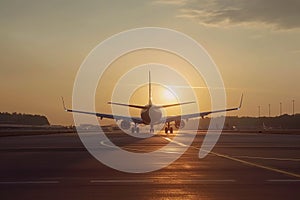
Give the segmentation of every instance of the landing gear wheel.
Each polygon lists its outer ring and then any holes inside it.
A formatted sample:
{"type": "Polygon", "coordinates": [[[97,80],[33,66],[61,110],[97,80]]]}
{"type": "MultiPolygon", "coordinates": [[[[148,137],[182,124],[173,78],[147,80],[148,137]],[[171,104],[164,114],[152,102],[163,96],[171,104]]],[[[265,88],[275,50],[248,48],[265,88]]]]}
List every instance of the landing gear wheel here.
{"type": "Polygon", "coordinates": [[[135,132],[135,128],[133,127],[132,126],[131,133],[134,133],[135,132]]]}
{"type": "Polygon", "coordinates": [[[168,128],[166,126],[165,128],[165,132],[167,135],[168,131],[168,128]]]}
{"type": "Polygon", "coordinates": [[[151,128],[150,131],[150,133],[154,133],[154,129],[151,128]]]}
{"type": "Polygon", "coordinates": [[[173,127],[170,127],[170,132],[172,135],[173,131],[173,127]]]}
{"type": "Polygon", "coordinates": [[[139,127],[136,128],[136,132],[138,135],[139,131],[139,127]]]}

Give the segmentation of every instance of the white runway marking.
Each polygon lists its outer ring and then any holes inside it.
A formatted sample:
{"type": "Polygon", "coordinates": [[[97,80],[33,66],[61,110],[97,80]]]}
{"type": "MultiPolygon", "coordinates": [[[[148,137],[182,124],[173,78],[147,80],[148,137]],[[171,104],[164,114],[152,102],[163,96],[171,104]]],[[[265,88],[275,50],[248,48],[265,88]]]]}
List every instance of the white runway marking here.
{"type": "Polygon", "coordinates": [[[170,138],[164,137],[163,138],[168,141],[179,145],[179,146],[186,147],[188,146],[184,144],[176,141],[171,140],[170,138]]]}
{"type": "MultiPolygon", "coordinates": [[[[160,183],[164,184],[165,182],[165,180],[154,180],[156,179],[148,180],[142,180],[136,179],[138,180],[133,179],[123,180],[107,180],[103,179],[105,180],[90,180],[90,183],[153,183],[160,184],[160,183]]],[[[185,179],[183,180],[177,179],[173,181],[172,180],[168,182],[169,184],[182,182],[187,183],[224,183],[229,183],[236,182],[236,180],[231,179],[227,179],[221,180],[223,179],[209,180],[199,180],[185,179]]]]}
{"type": "MultiPolygon", "coordinates": [[[[171,154],[181,154],[181,153],[173,151],[167,151],[163,150],[165,151],[158,149],[160,150],[155,150],[158,152],[166,153],[171,154]]],[[[104,142],[106,141],[101,141],[100,144],[107,147],[117,149],[119,148],[116,146],[109,145],[104,142]]],[[[123,147],[123,149],[128,150],[137,151],[144,152],[144,150],[142,149],[133,148],[127,147],[123,147]]]]}
{"type": "Polygon", "coordinates": [[[178,181],[185,182],[189,182],[198,183],[202,183],[217,182],[232,182],[230,183],[235,182],[237,181],[233,179],[223,179],[225,180],[219,179],[220,180],[216,179],[218,180],[180,180],[178,181]]]}
{"type": "Polygon", "coordinates": [[[106,144],[105,141],[101,141],[100,144],[104,146],[117,149],[117,147],[115,146],[106,144]]]}
{"type": "MultiPolygon", "coordinates": [[[[248,165],[257,167],[263,169],[264,169],[275,172],[290,176],[298,178],[300,178],[300,174],[298,174],[282,170],[267,166],[247,161],[232,157],[228,155],[218,153],[211,151],[207,153],[224,158],[231,160],[248,165]]],[[[168,138],[162,137],[168,141],[175,143],[181,146],[185,146],[187,145],[177,142],[176,142],[168,138]]],[[[190,147],[198,150],[200,150],[200,148],[192,146],[190,147]]]]}
{"type": "Polygon", "coordinates": [[[131,180],[127,179],[129,180],[90,180],[91,183],[152,183],[155,181],[151,180],[131,180]]]}
{"type": "Polygon", "coordinates": [[[300,162],[300,159],[294,158],[278,158],[268,157],[264,157],[248,156],[244,156],[240,155],[242,156],[234,156],[232,157],[241,158],[246,158],[255,159],[270,160],[285,161],[291,161],[300,162]]]}
{"type": "MultiPolygon", "coordinates": [[[[100,180],[90,180],[90,183],[95,183],[93,184],[100,183],[136,183],[155,184],[165,184],[165,180],[153,179],[146,180],[134,179],[114,179],[106,179],[100,180]]],[[[194,184],[198,183],[199,184],[209,184],[218,183],[222,184],[229,183],[233,183],[237,182],[236,180],[232,179],[202,179],[204,180],[198,179],[195,180],[191,179],[177,179],[173,181],[168,182],[170,183],[168,184],[176,184],[180,183],[187,184],[189,183],[194,184]]],[[[61,182],[59,181],[53,180],[55,181],[4,181],[0,182],[0,185],[7,185],[26,184],[58,184],[61,182]]],[[[265,180],[265,182],[282,183],[300,183],[300,179],[268,179],[270,180],[265,180]]]]}
{"type": "Polygon", "coordinates": [[[300,182],[300,180],[298,179],[275,179],[271,180],[266,180],[269,182],[300,182]]]}
{"type": "Polygon", "coordinates": [[[58,181],[2,181],[4,182],[0,182],[0,184],[57,184],[61,182],[58,181]]]}
{"type": "MultiPolygon", "coordinates": [[[[221,157],[225,158],[242,163],[248,165],[253,166],[264,169],[275,172],[290,176],[298,178],[300,178],[300,175],[298,174],[286,171],[271,167],[255,163],[243,160],[229,156],[224,154],[216,153],[211,151],[211,152],[208,153],[221,157]]],[[[194,148],[196,148],[195,146],[194,148]]],[[[197,149],[199,149],[198,147],[197,149]]]]}
{"type": "MultiPolygon", "coordinates": [[[[208,152],[212,155],[218,156],[224,158],[231,160],[248,165],[253,166],[264,169],[275,172],[290,176],[298,178],[300,178],[300,175],[295,173],[290,172],[282,170],[267,166],[243,160],[227,155],[218,153],[211,151],[212,152],[208,152]]],[[[188,146],[184,144],[179,142],[173,141],[172,139],[165,137],[161,137],[168,141],[176,144],[183,147],[187,147],[188,146]]],[[[192,146],[191,147],[195,149],[200,150],[200,148],[192,146]]],[[[105,145],[104,141],[102,141],[101,144],[104,145],[105,145]]],[[[264,158],[262,157],[257,157],[260,158],[264,158]]],[[[108,146],[107,144],[106,146],[108,146]]]]}

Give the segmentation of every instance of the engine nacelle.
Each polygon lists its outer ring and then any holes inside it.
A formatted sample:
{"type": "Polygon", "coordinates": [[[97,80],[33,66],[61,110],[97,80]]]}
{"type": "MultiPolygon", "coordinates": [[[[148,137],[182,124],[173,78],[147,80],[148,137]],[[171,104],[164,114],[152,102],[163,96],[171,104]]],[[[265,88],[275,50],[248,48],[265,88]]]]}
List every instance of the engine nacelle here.
{"type": "Polygon", "coordinates": [[[123,120],[122,120],[120,125],[122,129],[127,130],[131,127],[131,123],[129,121],[123,120]]]}
{"type": "Polygon", "coordinates": [[[185,124],[184,120],[176,120],[175,122],[175,126],[177,129],[182,128],[184,128],[185,124]]]}

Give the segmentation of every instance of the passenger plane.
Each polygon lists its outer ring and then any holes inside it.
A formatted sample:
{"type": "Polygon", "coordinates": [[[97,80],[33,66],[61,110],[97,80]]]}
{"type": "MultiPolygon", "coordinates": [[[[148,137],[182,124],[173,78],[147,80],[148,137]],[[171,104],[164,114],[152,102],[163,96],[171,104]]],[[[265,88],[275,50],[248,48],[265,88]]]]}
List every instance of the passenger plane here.
{"type": "Polygon", "coordinates": [[[71,109],[67,109],[62,98],[63,106],[65,111],[85,114],[94,115],[103,119],[103,118],[114,119],[117,121],[121,120],[121,128],[127,130],[131,128],[131,122],[135,123],[131,130],[133,132],[139,133],[139,129],[138,125],[141,124],[150,125],[150,133],[154,133],[154,125],[165,123],[166,124],[165,129],[165,133],[173,133],[173,128],[170,124],[171,122],[175,122],[175,128],[181,128],[185,126],[185,120],[192,118],[203,117],[212,113],[217,113],[229,111],[239,110],[242,106],[243,94],[241,97],[239,107],[223,109],[224,110],[218,110],[203,112],[181,115],[169,116],[163,117],[161,109],[166,108],[188,104],[194,103],[196,102],[188,102],[172,104],[162,105],[154,105],[152,102],[151,76],[150,71],[149,70],[148,99],[148,104],[144,106],[140,105],[124,104],[122,103],[108,102],[108,104],[112,104],[120,106],[125,106],[140,109],[141,111],[140,117],[123,116],[108,114],[75,110],[71,109]]]}

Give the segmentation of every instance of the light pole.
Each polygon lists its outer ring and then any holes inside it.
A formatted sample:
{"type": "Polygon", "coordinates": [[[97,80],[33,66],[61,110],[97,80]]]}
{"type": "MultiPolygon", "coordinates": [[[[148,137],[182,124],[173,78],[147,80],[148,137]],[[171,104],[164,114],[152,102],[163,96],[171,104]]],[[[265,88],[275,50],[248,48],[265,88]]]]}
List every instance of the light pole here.
{"type": "Polygon", "coordinates": [[[260,118],[260,106],[258,106],[258,118],[260,118]]]}
{"type": "Polygon", "coordinates": [[[271,117],[271,104],[269,104],[269,117],[271,117]]]}
{"type": "Polygon", "coordinates": [[[295,100],[292,100],[292,113],[294,117],[295,114],[295,100]]]}
{"type": "Polygon", "coordinates": [[[282,114],[282,102],[280,102],[280,117],[282,114]]]}

